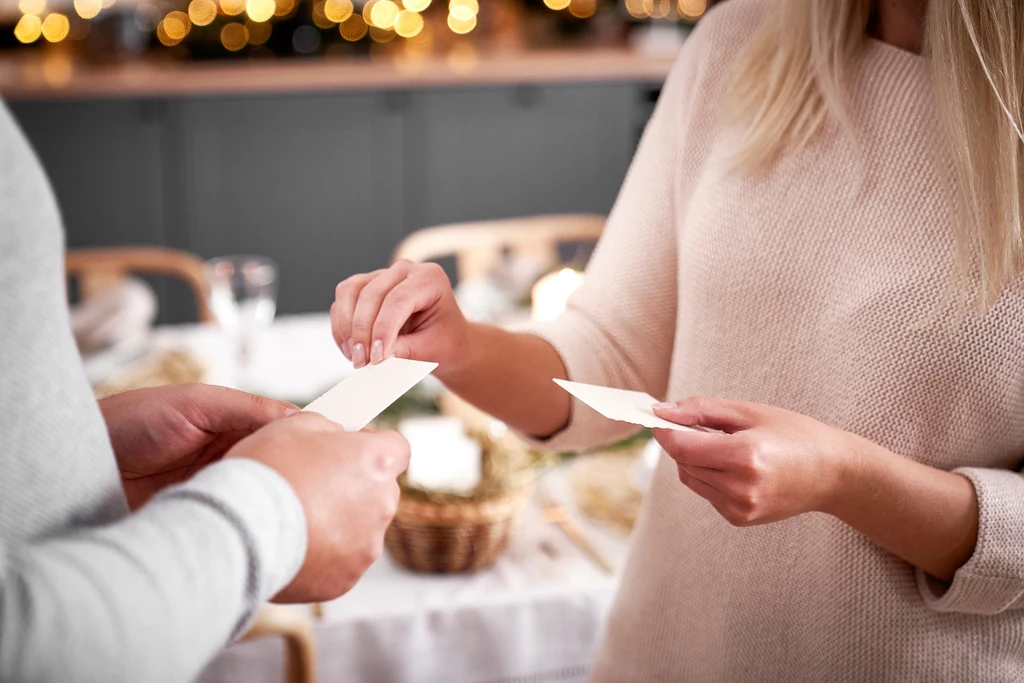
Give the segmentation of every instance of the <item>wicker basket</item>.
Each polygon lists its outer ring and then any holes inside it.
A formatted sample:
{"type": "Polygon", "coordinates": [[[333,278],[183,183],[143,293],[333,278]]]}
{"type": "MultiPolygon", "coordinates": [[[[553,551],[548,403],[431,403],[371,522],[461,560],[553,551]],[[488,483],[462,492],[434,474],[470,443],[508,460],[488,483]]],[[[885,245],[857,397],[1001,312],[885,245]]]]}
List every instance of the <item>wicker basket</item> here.
{"type": "Polygon", "coordinates": [[[449,502],[437,502],[415,497],[403,490],[395,518],[385,535],[385,544],[392,557],[399,563],[413,570],[428,573],[452,573],[478,570],[493,565],[508,548],[513,537],[520,514],[529,499],[531,486],[525,485],[500,497],[483,500],[464,500],[449,502]]]}

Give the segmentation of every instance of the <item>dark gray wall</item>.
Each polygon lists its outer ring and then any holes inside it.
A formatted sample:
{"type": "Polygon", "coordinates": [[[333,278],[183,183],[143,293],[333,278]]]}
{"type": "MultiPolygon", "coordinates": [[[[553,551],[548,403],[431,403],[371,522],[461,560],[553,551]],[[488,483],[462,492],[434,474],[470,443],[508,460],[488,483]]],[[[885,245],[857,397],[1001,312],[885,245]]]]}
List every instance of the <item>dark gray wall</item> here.
{"type": "MultiPolygon", "coordinates": [[[[193,99],[17,102],[11,106],[49,173],[64,214],[69,247],[157,243],[186,249],[207,257],[235,252],[271,255],[281,266],[280,312],[326,310],[336,282],[348,275],[384,266],[400,238],[417,229],[440,223],[556,212],[608,212],[652,105],[654,88],[640,83],[594,84],[193,99]]],[[[156,282],[163,304],[162,320],[187,319],[193,312],[185,290],[178,285],[156,282]]]]}

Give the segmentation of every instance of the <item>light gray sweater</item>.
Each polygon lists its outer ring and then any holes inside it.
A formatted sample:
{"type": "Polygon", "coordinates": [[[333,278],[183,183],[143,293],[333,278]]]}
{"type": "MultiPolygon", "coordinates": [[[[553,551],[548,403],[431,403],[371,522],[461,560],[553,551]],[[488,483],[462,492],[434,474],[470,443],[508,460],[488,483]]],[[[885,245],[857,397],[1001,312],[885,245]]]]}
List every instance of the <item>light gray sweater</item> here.
{"type": "Polygon", "coordinates": [[[236,460],[212,465],[185,484],[165,491],[137,513],[129,515],[105,425],[85,377],[70,329],[63,275],[62,235],[58,210],[42,170],[6,108],[0,102],[0,681],[133,681],[186,681],[195,677],[210,658],[244,627],[255,608],[292,580],[305,555],[306,531],[302,506],[285,480],[271,469],[252,461],[236,460]]]}

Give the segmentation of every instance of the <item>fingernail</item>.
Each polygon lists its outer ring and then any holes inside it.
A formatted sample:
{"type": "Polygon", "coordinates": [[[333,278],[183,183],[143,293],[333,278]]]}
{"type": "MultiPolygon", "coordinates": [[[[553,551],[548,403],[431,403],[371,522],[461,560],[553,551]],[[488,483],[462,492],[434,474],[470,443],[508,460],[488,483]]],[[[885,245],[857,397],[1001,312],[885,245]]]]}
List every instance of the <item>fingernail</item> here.
{"type": "Polygon", "coordinates": [[[382,340],[377,339],[372,342],[371,346],[370,363],[375,364],[380,363],[383,359],[383,345],[382,340]]]}
{"type": "Polygon", "coordinates": [[[666,402],[660,402],[653,405],[653,410],[672,410],[675,406],[674,404],[666,402]]]}
{"type": "Polygon", "coordinates": [[[300,412],[301,411],[297,408],[291,407],[285,409],[284,414],[287,417],[295,414],[300,412]]]}
{"type": "Polygon", "coordinates": [[[366,363],[366,356],[364,347],[361,343],[357,343],[352,346],[352,362],[355,368],[362,368],[366,363]]]}
{"type": "Polygon", "coordinates": [[[347,341],[343,341],[341,345],[341,350],[343,354],[348,360],[352,361],[351,354],[351,350],[347,341]]]}

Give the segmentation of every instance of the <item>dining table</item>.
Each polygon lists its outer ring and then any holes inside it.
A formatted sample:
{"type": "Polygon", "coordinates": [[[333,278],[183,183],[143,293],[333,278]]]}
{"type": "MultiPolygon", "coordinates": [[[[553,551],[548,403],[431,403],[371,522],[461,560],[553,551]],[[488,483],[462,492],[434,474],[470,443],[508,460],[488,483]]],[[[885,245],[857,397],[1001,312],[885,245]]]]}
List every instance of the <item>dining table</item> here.
{"type": "MultiPolygon", "coordinates": [[[[318,680],[343,683],[572,683],[586,680],[627,552],[628,540],[623,534],[587,520],[574,504],[570,481],[571,461],[543,470],[534,484],[548,506],[554,504],[575,521],[600,559],[600,563],[545,516],[537,499],[524,510],[508,551],[492,567],[465,574],[423,574],[404,568],[384,552],[350,592],[321,606],[293,605],[313,622],[318,680]]],[[[244,373],[240,372],[233,345],[216,325],[200,324],[165,326],[154,328],[141,346],[87,359],[87,372],[94,381],[110,375],[132,358],[167,350],[182,351],[197,359],[204,369],[203,380],[304,404],[355,371],[334,344],[327,314],[280,316],[255,336],[244,373]]],[[[285,680],[285,644],[281,638],[267,637],[232,644],[211,662],[198,680],[202,683],[279,683],[285,680]]]]}

